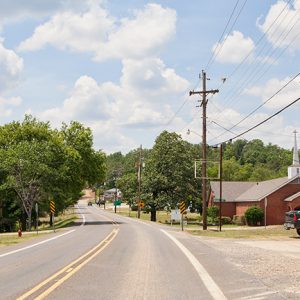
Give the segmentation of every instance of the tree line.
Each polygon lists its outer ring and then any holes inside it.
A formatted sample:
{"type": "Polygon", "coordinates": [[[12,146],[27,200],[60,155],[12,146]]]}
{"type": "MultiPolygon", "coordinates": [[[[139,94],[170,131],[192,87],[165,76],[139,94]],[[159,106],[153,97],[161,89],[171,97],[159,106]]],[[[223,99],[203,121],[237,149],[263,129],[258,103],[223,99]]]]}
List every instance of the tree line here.
{"type": "Polygon", "coordinates": [[[12,122],[0,127],[0,231],[6,231],[12,229],[16,222],[21,222],[24,229],[30,230],[35,203],[38,203],[40,213],[49,213],[49,200],[54,199],[57,213],[62,211],[67,207],[76,203],[80,196],[83,188],[105,180],[105,154],[101,151],[94,151],[93,146],[93,138],[91,130],[78,122],[73,121],[68,124],[63,124],[60,130],[51,129],[49,122],[42,122],[31,116],[26,116],[22,122],[12,122]]]}
{"type": "MultiPolygon", "coordinates": [[[[146,208],[151,214],[151,220],[156,221],[156,211],[160,209],[168,209],[175,208],[180,201],[184,200],[187,206],[201,210],[201,178],[195,178],[194,160],[201,158],[202,150],[202,144],[192,144],[183,140],[180,135],[164,131],[156,138],[153,149],[143,149],[143,158],[144,166],[142,170],[141,191],[141,199],[146,203],[146,208]]],[[[223,181],[262,181],[287,176],[287,168],[292,162],[292,151],[284,149],[276,145],[269,144],[265,145],[260,139],[249,141],[241,139],[223,145],[223,181]]],[[[119,187],[123,194],[123,200],[134,206],[138,198],[138,188],[137,171],[140,149],[135,149],[123,156],[120,151],[107,156],[107,163],[106,188],[119,187]]],[[[218,178],[220,150],[207,146],[207,173],[209,178],[218,178]]],[[[197,174],[202,174],[199,169],[197,174]]]]}

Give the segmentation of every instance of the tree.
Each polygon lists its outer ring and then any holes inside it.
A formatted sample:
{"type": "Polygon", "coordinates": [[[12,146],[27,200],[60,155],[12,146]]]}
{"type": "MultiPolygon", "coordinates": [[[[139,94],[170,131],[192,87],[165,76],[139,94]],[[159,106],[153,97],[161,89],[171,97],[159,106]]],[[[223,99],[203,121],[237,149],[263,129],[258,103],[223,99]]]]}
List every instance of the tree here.
{"type": "Polygon", "coordinates": [[[122,191],[122,196],[123,200],[127,201],[127,202],[131,208],[132,205],[135,201],[137,197],[138,184],[137,179],[137,174],[135,173],[129,173],[124,175],[117,180],[117,184],[118,188],[122,191]]]}
{"type": "Polygon", "coordinates": [[[52,180],[53,176],[60,176],[60,169],[52,164],[56,159],[53,149],[57,149],[57,141],[54,134],[50,129],[48,123],[40,122],[30,116],[26,116],[23,123],[15,122],[5,125],[0,128],[0,168],[3,175],[1,190],[13,190],[22,204],[22,208],[28,218],[28,223],[26,227],[30,230],[31,220],[31,214],[34,203],[38,201],[46,191],[49,185],[52,180]]]}
{"type": "Polygon", "coordinates": [[[149,157],[146,161],[146,165],[144,173],[143,189],[147,194],[147,199],[146,204],[150,207],[151,217],[151,221],[156,221],[156,210],[166,206],[174,207],[180,202],[178,201],[187,199],[190,194],[195,192],[194,188],[193,169],[193,161],[190,149],[187,143],[183,141],[179,135],[175,133],[170,133],[164,130],[157,138],[154,146],[149,157]]]}
{"type": "MultiPolygon", "coordinates": [[[[83,127],[79,122],[71,122],[70,126],[64,125],[62,131],[52,130],[48,122],[41,122],[30,116],[26,116],[23,122],[13,122],[0,127],[0,195],[10,195],[10,197],[5,198],[5,202],[18,203],[29,220],[26,226],[30,231],[31,225],[31,216],[34,203],[38,203],[48,211],[49,199],[50,197],[55,199],[56,207],[56,211],[61,211],[67,206],[76,202],[80,195],[80,192],[86,184],[93,184],[98,181],[104,179],[105,173],[105,168],[104,164],[105,158],[104,154],[100,151],[95,151],[92,147],[92,135],[90,129],[83,127]],[[13,197],[11,192],[14,192],[15,198],[13,197]]],[[[4,207],[12,207],[4,202],[4,207]]]]}

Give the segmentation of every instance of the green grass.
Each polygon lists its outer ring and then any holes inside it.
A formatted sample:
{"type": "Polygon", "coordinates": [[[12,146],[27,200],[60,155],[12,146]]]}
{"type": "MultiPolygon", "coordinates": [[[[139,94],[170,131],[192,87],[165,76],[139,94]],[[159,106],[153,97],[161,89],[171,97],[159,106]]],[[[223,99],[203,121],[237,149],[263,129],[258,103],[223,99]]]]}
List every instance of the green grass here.
{"type": "Polygon", "coordinates": [[[17,244],[21,242],[23,242],[34,238],[40,235],[42,233],[37,234],[36,232],[28,234],[23,234],[22,237],[18,237],[18,233],[15,233],[15,235],[0,235],[0,247],[3,246],[7,246],[17,244]]]}
{"type": "MultiPolygon", "coordinates": [[[[37,235],[36,231],[33,227],[31,233],[23,233],[22,237],[19,237],[17,232],[14,233],[16,234],[8,235],[0,234],[0,247],[5,246],[17,244],[21,242],[35,238],[41,235],[47,233],[44,231],[53,229],[51,228],[48,222],[46,223],[46,219],[44,219],[41,226],[39,226],[38,233],[37,235]]],[[[66,210],[65,213],[57,217],[56,216],[55,225],[55,229],[58,229],[70,226],[72,226],[77,218],[78,218],[76,214],[75,214],[73,210],[66,210]]],[[[47,221],[49,221],[49,217],[48,219],[47,221]]]]}
{"type": "Polygon", "coordinates": [[[214,227],[208,227],[208,230],[205,231],[192,229],[188,230],[189,233],[200,236],[214,237],[225,238],[241,238],[272,239],[278,239],[299,238],[295,230],[286,230],[280,225],[276,226],[268,227],[266,229],[263,227],[256,228],[240,227],[234,228],[226,226],[222,226],[222,232],[218,231],[218,228],[214,227]]]}
{"type": "MultiPolygon", "coordinates": [[[[265,227],[258,227],[238,226],[234,224],[230,224],[222,225],[222,232],[219,231],[219,226],[208,226],[208,230],[202,231],[202,225],[199,224],[199,214],[193,213],[189,213],[184,217],[188,219],[188,225],[184,226],[184,230],[194,235],[201,236],[220,238],[240,238],[273,239],[281,239],[296,238],[300,238],[297,234],[295,230],[285,230],[282,225],[265,227]],[[189,222],[193,222],[195,224],[189,224],[189,222]]],[[[170,225],[169,221],[170,219],[170,214],[164,211],[157,211],[157,222],[164,224],[170,225]]],[[[118,209],[117,213],[124,216],[129,216],[128,209],[118,209]]],[[[150,213],[148,214],[141,212],[141,219],[150,221],[150,213]]],[[[135,211],[130,212],[130,217],[137,218],[137,212],[135,211]]],[[[171,225],[177,228],[181,228],[181,225],[178,223],[171,225]]]]}

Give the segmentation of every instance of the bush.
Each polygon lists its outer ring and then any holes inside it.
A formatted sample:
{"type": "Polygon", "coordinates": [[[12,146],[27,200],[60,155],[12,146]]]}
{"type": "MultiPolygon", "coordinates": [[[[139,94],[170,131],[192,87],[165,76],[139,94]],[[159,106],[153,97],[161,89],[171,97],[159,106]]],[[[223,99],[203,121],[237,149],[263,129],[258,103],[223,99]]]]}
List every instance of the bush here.
{"type": "Polygon", "coordinates": [[[234,223],[232,224],[241,225],[245,225],[246,223],[245,216],[234,215],[233,218],[232,222],[234,223]]]}
{"type": "Polygon", "coordinates": [[[232,221],[230,217],[222,216],[221,218],[222,224],[231,224],[232,222],[232,221]]]}
{"type": "Polygon", "coordinates": [[[248,225],[252,226],[256,226],[259,224],[257,223],[262,223],[264,217],[264,213],[262,209],[260,207],[256,206],[252,206],[248,208],[245,213],[245,217],[248,225]]]}
{"type": "Polygon", "coordinates": [[[219,207],[214,205],[207,208],[207,213],[208,219],[209,217],[214,224],[216,222],[219,215],[219,207]]]}

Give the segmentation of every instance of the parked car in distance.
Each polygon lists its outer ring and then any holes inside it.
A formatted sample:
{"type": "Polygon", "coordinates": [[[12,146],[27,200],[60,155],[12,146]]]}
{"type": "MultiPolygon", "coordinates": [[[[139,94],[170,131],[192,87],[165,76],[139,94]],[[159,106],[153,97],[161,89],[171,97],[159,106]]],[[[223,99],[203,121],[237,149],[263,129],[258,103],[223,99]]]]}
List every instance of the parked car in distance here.
{"type": "Polygon", "coordinates": [[[296,229],[298,235],[300,235],[300,211],[298,210],[293,210],[295,211],[290,211],[285,213],[285,219],[284,228],[287,230],[292,229],[296,229]]]}
{"type": "Polygon", "coordinates": [[[88,203],[88,206],[92,206],[92,202],[90,200],[88,203]]]}

